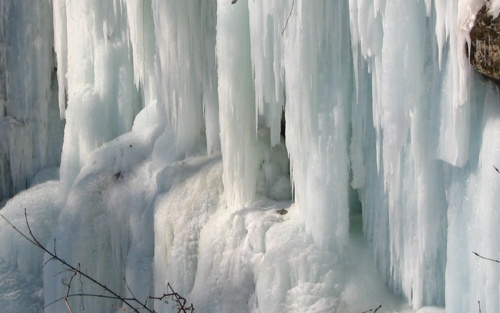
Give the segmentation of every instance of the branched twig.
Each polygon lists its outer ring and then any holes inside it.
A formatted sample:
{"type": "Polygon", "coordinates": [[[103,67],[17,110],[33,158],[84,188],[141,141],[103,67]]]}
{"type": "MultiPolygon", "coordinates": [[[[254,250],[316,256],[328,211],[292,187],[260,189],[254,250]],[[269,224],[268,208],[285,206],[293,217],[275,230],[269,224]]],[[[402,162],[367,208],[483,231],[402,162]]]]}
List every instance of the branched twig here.
{"type": "MultiPolygon", "coordinates": [[[[125,299],[109,288],[84,272],[77,267],[73,266],[64,260],[59,257],[53,252],[49,251],[45,246],[40,243],[34,235],[29,224],[28,217],[27,213],[25,208],[25,222],[29,233],[29,237],[20,230],[14,225],[4,216],[0,214],[1,217],[17,232],[31,243],[37,247],[41,249],[51,257],[51,259],[56,260],[60,263],[67,268],[66,270],[74,273],[68,285],[70,285],[75,273],[79,274],[92,282],[100,287],[105,291],[111,294],[114,299],[120,300],[127,305],[132,308],[134,307],[130,302],[130,300],[125,299]]],[[[59,300],[59,301],[67,299],[71,295],[67,295],[59,300]]],[[[139,300],[135,299],[134,298],[134,302],[141,304],[139,300]]],[[[133,311],[137,313],[141,313],[137,310],[133,311]]],[[[149,312],[153,312],[150,309],[149,312]]]]}
{"type": "Polygon", "coordinates": [[[290,17],[291,17],[294,6],[294,4],[295,0],[292,0],[292,5],[288,16],[283,30],[282,31],[281,35],[283,35],[287,27],[290,17]]]}
{"type": "MultiPolygon", "coordinates": [[[[69,298],[71,294],[70,293],[71,285],[74,278],[77,274],[76,270],[71,276],[68,283],[62,282],[67,288],[66,294],[64,298],[64,301],[67,308],[70,313],[73,313],[72,309],[69,303],[68,298],[69,298]]],[[[79,265],[78,266],[79,268],[79,265]]]]}
{"type": "Polygon", "coordinates": [[[472,252],[472,253],[480,258],[490,261],[498,263],[500,263],[500,261],[495,259],[485,257],[473,251],[472,252]]]}
{"type": "Polygon", "coordinates": [[[360,312],[362,313],[366,313],[371,312],[375,313],[376,312],[383,307],[381,306],[383,305],[380,305],[374,309],[371,309],[366,311],[360,312]]]}
{"type": "Polygon", "coordinates": [[[188,306],[186,306],[186,304],[187,300],[176,292],[173,289],[169,283],[167,283],[167,293],[159,297],[155,297],[151,296],[149,298],[154,300],[167,301],[168,298],[173,299],[173,301],[177,303],[178,307],[178,313],[181,313],[194,312],[194,308],[192,304],[188,306]]]}
{"type": "MultiPolygon", "coordinates": [[[[129,286],[125,278],[124,277],[124,282],[127,289],[130,293],[133,298],[137,298],[136,297],[129,286]]],[[[147,301],[146,299],[146,301],[145,304],[147,301]]]]}
{"type": "MultiPolygon", "coordinates": [[[[122,297],[104,284],[100,282],[81,269],[80,262],[77,266],[73,266],[63,259],[58,256],[56,250],[56,242],[54,239],[54,252],[48,250],[45,246],[40,243],[33,233],[29,223],[27,213],[25,208],[25,221],[29,235],[26,234],[18,228],[9,220],[5,216],[1,214],[0,215],[15,231],[32,244],[46,253],[50,257],[43,265],[47,264],[50,261],[56,261],[60,263],[64,270],[60,272],[72,272],[68,282],[62,281],[63,285],[66,286],[66,294],[62,297],[53,301],[45,305],[44,308],[60,301],[64,301],[69,312],[73,312],[68,300],[73,297],[93,297],[118,300],[127,306],[132,312],[139,313],[141,309],[151,313],[158,313],[147,307],[147,300],[143,302],[136,298],[126,282],[125,283],[132,297],[122,297]],[[109,295],[103,294],[98,294],[84,293],[82,287],[79,293],[71,294],[71,287],[73,280],[78,274],[80,282],[83,286],[82,277],[87,279],[104,290],[109,295]]],[[[149,297],[149,299],[158,299],[163,300],[170,297],[178,306],[178,312],[194,312],[194,308],[192,304],[186,306],[186,299],[175,292],[168,282],[167,287],[168,293],[160,297],[149,297]]]]}

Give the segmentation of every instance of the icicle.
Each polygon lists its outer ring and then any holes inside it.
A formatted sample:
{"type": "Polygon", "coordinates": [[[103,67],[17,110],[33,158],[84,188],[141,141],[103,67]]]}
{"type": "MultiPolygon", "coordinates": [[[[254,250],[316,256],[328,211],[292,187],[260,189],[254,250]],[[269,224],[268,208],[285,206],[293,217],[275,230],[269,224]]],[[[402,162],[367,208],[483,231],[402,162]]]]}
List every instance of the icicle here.
{"type": "Polygon", "coordinates": [[[57,76],[59,88],[58,101],[60,114],[61,118],[65,118],[65,113],[67,102],[67,83],[68,61],[68,57],[67,12],[68,5],[66,4],[67,0],[53,0],[54,31],[54,47],[57,59],[57,76]]]}

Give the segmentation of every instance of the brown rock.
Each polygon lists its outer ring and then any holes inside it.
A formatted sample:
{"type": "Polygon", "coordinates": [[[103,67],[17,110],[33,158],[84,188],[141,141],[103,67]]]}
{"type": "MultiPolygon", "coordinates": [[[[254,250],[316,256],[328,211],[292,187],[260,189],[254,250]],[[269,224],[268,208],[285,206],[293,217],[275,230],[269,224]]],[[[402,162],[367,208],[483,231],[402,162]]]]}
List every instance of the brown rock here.
{"type": "Polygon", "coordinates": [[[500,82],[500,20],[498,17],[494,19],[488,13],[488,9],[487,5],[484,5],[477,14],[474,26],[473,27],[470,32],[471,41],[470,58],[469,57],[470,62],[477,71],[482,74],[498,83],[500,82]]]}
{"type": "Polygon", "coordinates": [[[284,215],[288,213],[288,211],[284,209],[281,209],[275,212],[279,213],[277,214],[284,215]]]}

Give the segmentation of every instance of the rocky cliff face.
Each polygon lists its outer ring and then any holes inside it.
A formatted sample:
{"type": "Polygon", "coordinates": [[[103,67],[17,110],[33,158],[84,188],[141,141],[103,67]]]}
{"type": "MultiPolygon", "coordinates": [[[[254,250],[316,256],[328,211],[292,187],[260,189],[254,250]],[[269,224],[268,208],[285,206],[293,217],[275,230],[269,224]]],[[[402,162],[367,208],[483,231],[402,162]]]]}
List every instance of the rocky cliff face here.
{"type": "Polygon", "coordinates": [[[497,84],[500,83],[500,19],[492,16],[488,14],[488,5],[484,5],[477,14],[475,24],[470,32],[471,41],[470,54],[470,62],[477,71],[496,82],[497,84]]]}

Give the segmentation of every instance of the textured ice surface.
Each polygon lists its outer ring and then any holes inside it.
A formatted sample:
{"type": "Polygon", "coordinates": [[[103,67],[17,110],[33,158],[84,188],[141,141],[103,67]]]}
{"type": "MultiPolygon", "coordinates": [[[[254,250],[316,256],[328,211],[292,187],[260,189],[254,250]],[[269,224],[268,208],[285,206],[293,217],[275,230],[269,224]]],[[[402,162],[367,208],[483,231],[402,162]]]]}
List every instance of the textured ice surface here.
{"type": "Polygon", "coordinates": [[[28,187],[37,171],[49,166],[59,166],[61,153],[64,123],[60,120],[57,105],[57,93],[58,85],[56,77],[57,69],[54,61],[53,46],[54,41],[51,6],[50,2],[33,0],[23,1],[7,0],[0,3],[1,24],[0,29],[0,185],[0,199],[7,199],[28,187]]]}
{"type": "MultiPolygon", "coordinates": [[[[8,112],[26,112],[35,119],[45,114],[37,109],[49,103],[29,101],[24,105],[0,101],[0,147],[11,154],[10,160],[0,153],[3,180],[8,166],[15,166],[18,184],[34,186],[8,202],[2,212],[22,225],[24,202],[50,248],[55,239],[58,253],[72,263],[77,263],[120,294],[142,298],[165,292],[167,282],[194,303],[197,312],[362,312],[382,306],[380,312],[476,312],[479,302],[484,312],[500,312],[498,264],[476,257],[471,251],[498,260],[500,251],[498,223],[499,179],[500,114],[498,89],[472,72],[464,51],[474,14],[485,1],[353,0],[333,1],[279,0],[197,1],[55,0],[33,4],[4,1],[1,6],[19,14],[4,14],[4,25],[28,27],[18,38],[1,47],[33,61],[17,72],[14,96],[29,95],[25,90],[56,93],[49,76],[57,76],[60,114],[66,119],[62,148],[43,139],[49,128],[26,133],[26,121],[8,112]],[[53,170],[42,172],[32,181],[24,179],[46,165],[33,147],[41,147],[61,157],[60,180],[53,170]],[[20,21],[31,16],[39,31],[50,39],[52,21],[58,73],[54,73],[49,41],[37,41],[36,31],[20,21]]],[[[1,284],[13,292],[2,298],[16,313],[51,302],[65,293],[60,267],[52,261],[42,269],[42,259],[3,224],[0,230],[0,273],[7,283],[20,276],[18,285],[1,284]]],[[[92,298],[72,299],[73,312],[106,312],[123,305],[117,301],[92,298]]],[[[0,66],[20,69],[23,62],[0,59],[0,66]]],[[[149,304],[162,313],[174,310],[170,305],[159,302],[149,304]]],[[[44,309],[47,313],[67,310],[62,302],[44,309]]],[[[42,125],[55,123],[59,114],[41,118],[42,125]]],[[[87,292],[103,292],[87,281],[83,286],[87,292]]],[[[497,14],[500,2],[491,0],[491,14],[497,14]]]]}

